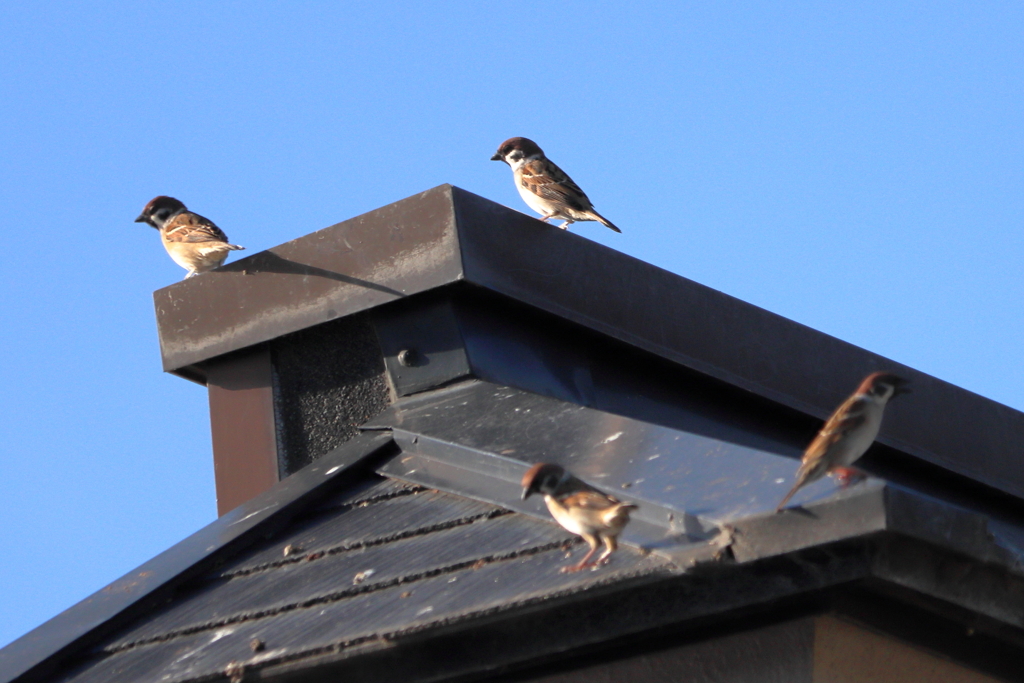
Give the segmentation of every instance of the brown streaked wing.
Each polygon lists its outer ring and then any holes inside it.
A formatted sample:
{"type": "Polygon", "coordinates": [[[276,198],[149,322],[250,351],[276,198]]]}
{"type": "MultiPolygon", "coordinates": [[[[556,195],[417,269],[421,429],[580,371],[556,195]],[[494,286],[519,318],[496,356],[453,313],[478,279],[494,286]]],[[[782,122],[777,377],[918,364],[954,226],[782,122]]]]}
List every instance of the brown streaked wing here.
{"type": "Polygon", "coordinates": [[[605,494],[593,491],[582,491],[577,493],[572,494],[560,499],[560,502],[567,507],[575,507],[593,510],[604,510],[618,505],[619,501],[612,497],[605,494]]]}
{"type": "Polygon", "coordinates": [[[165,225],[164,232],[168,241],[177,242],[206,242],[210,241],[227,242],[227,235],[211,221],[202,216],[189,212],[184,212],[174,217],[165,225]]]}
{"type": "Polygon", "coordinates": [[[822,457],[834,445],[852,430],[864,424],[866,420],[865,406],[867,399],[861,396],[854,396],[849,399],[833,414],[808,447],[803,458],[804,462],[822,457]]]}
{"type": "Polygon", "coordinates": [[[535,194],[546,199],[563,203],[579,211],[585,211],[592,208],[591,202],[574,181],[551,161],[536,159],[525,163],[520,170],[520,181],[523,186],[535,194]]]}

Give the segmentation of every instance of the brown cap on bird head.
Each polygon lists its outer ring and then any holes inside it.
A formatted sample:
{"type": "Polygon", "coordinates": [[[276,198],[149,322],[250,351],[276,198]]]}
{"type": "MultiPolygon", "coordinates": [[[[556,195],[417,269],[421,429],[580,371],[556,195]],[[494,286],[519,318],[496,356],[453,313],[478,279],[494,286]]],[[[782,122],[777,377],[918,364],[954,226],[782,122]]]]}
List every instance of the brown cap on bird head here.
{"type": "Polygon", "coordinates": [[[893,388],[892,397],[902,394],[911,393],[911,390],[906,386],[909,381],[894,374],[886,372],[874,372],[866,377],[859,386],[857,392],[858,394],[877,393],[879,389],[887,386],[893,388]]]}
{"type": "Polygon", "coordinates": [[[521,483],[523,487],[522,500],[525,500],[535,493],[541,492],[545,487],[552,489],[556,486],[559,480],[565,475],[565,469],[557,465],[546,463],[539,463],[534,465],[525,473],[521,483]]]}
{"type": "Polygon", "coordinates": [[[177,213],[185,209],[185,205],[177,199],[166,196],[157,196],[148,203],[134,222],[139,222],[148,224],[153,227],[158,227],[152,217],[161,212],[165,212],[165,216],[169,216],[177,213]]]}
{"type": "Polygon", "coordinates": [[[514,137],[507,140],[500,145],[497,152],[491,158],[491,160],[500,161],[505,161],[508,154],[515,150],[521,151],[523,156],[527,157],[543,153],[541,149],[536,143],[529,139],[521,137],[514,137]]]}

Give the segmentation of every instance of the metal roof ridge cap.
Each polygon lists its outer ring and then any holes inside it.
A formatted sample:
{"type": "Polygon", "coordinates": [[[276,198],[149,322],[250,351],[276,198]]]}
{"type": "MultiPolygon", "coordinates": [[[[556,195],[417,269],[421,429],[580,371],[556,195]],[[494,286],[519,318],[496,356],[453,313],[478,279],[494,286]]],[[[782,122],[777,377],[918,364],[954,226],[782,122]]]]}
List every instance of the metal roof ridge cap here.
{"type": "MultiPolygon", "coordinates": [[[[238,263],[251,259],[260,254],[291,245],[297,242],[306,240],[327,232],[343,223],[360,220],[380,210],[399,202],[437,191],[446,190],[449,196],[452,197],[452,189],[467,192],[450,183],[442,183],[435,186],[402,198],[388,204],[368,210],[356,215],[341,220],[335,223],[266,248],[248,255],[230,263],[238,263]]],[[[186,280],[180,280],[154,290],[154,295],[158,293],[183,286],[186,280]]]]}
{"type": "Polygon", "coordinates": [[[153,291],[163,371],[171,372],[186,371],[201,363],[294,332],[371,309],[405,297],[465,279],[452,184],[445,183],[249,255],[199,277],[174,283],[153,291]],[[309,264],[308,253],[319,254],[325,234],[337,233],[345,225],[346,232],[328,246],[335,247],[326,258],[347,263],[355,269],[336,272],[320,260],[311,260],[326,267],[309,264]],[[366,222],[391,226],[400,239],[369,240],[366,222]],[[412,267],[396,268],[389,260],[412,253],[434,255],[431,259],[402,258],[395,263],[413,263],[412,267]],[[370,267],[385,269],[383,278],[360,279],[370,267]],[[373,254],[387,258],[370,260],[360,245],[377,245],[373,254]],[[421,239],[411,242],[403,228],[419,231],[421,239]],[[341,290],[337,282],[352,286],[358,285],[364,289],[341,290]],[[346,241],[354,230],[356,246],[346,241]],[[216,301],[225,302],[214,316],[216,301]],[[435,258],[441,249],[449,258],[435,258]],[[281,292],[282,282],[291,289],[281,292]],[[443,215],[444,223],[432,220],[443,215]],[[408,287],[410,280],[421,286],[408,287]],[[301,279],[281,279],[290,275],[301,279]],[[280,298],[289,293],[292,299],[280,298]]]}
{"type": "Polygon", "coordinates": [[[0,649],[0,683],[11,683],[35,672],[54,656],[74,654],[68,650],[124,612],[175,580],[180,579],[201,562],[208,561],[223,548],[270,520],[292,512],[309,494],[392,443],[391,433],[371,432],[358,435],[255,498],[220,517],[163,552],[0,649]],[[172,566],[157,570],[164,562],[172,566]]]}

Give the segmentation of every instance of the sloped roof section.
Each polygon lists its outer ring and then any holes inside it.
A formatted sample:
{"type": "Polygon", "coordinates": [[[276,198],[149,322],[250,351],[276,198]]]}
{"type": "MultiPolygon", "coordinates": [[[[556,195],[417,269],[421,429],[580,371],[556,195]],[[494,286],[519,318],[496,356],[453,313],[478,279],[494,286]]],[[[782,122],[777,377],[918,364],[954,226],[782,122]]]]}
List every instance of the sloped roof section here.
{"type": "MultiPolygon", "coordinates": [[[[403,680],[432,680],[435,674],[480,672],[655,627],[873,577],[897,583],[1018,627],[1024,626],[1024,574],[1015,523],[872,479],[840,492],[823,480],[800,492],[801,509],[777,515],[772,511],[795,471],[791,457],[714,434],[712,428],[673,429],[482,381],[470,381],[402,399],[366,427],[366,433],[200,533],[210,546],[191,545],[195,565],[161,576],[158,562],[149,601],[111,612],[103,625],[52,651],[48,665],[21,679],[83,683],[116,680],[167,682],[269,680],[366,662],[390,652],[404,662],[424,662],[437,639],[483,653],[433,660],[434,669],[405,671],[403,680]],[[611,563],[597,570],[565,575],[559,571],[584,546],[554,523],[536,500],[520,501],[519,479],[531,462],[560,461],[585,479],[640,505],[611,563]],[[231,532],[248,518],[259,520],[241,537],[231,532]],[[944,571],[960,571],[964,579],[952,583],[941,579],[944,571]],[[766,571],[757,563],[794,560],[766,571]],[[418,658],[400,654],[422,645],[418,658]],[[885,544],[894,534],[911,541],[885,544]]],[[[62,615],[66,623],[91,610],[88,601],[62,615]]]]}
{"type": "Polygon", "coordinates": [[[79,683],[117,680],[148,681],[189,681],[387,639],[418,629],[444,624],[497,609],[510,609],[555,595],[565,595],[603,584],[661,572],[667,562],[626,550],[607,571],[568,575],[558,571],[575,539],[554,525],[483,502],[371,475],[356,486],[307,511],[285,531],[252,548],[229,563],[181,587],[173,604],[143,619],[92,652],[84,664],[59,680],[79,683]]]}

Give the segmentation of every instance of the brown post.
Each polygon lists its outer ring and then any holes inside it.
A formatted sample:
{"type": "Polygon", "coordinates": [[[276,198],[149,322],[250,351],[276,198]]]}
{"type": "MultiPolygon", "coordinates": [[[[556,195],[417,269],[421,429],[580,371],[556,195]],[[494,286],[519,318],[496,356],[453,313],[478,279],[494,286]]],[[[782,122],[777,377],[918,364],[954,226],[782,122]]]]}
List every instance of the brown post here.
{"type": "Polygon", "coordinates": [[[215,470],[218,514],[222,515],[270,488],[279,480],[279,473],[270,351],[264,346],[206,364],[215,470]]]}

